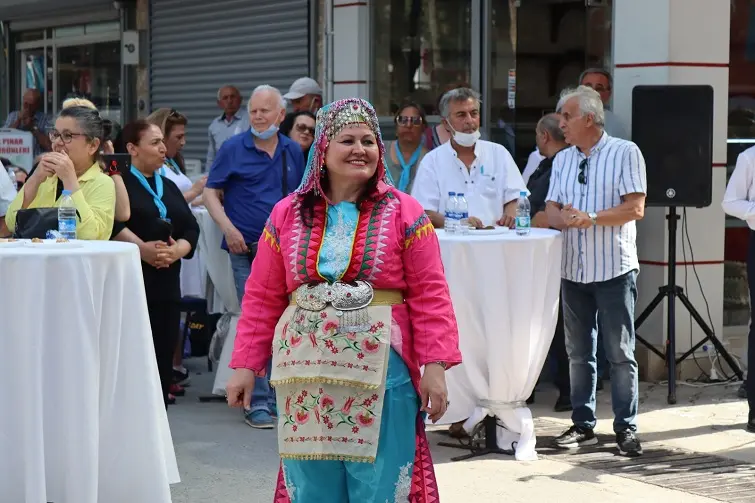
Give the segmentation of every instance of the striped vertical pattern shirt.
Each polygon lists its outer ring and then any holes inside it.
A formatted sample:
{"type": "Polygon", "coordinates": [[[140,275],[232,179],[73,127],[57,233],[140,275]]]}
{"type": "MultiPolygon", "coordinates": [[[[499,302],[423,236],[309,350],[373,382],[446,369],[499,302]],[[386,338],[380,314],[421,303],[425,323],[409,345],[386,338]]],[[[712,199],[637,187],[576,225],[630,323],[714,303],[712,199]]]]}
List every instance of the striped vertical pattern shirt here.
{"type": "MultiPolygon", "coordinates": [[[[610,136],[604,132],[600,140],[592,149],[589,156],[585,156],[577,147],[571,147],[560,152],[554,159],[549,190],[546,200],[563,205],[570,204],[579,211],[595,213],[621,205],[623,196],[633,193],[646,193],[646,170],[644,158],[637,145],[632,142],[610,136]],[[579,183],[580,164],[586,159],[585,183],[579,183]]],[[[588,283],[607,281],[639,268],[636,243],[636,224],[632,221],[620,226],[596,226],[586,229],[571,228],[563,230],[562,277],[573,282],[588,283]]]]}

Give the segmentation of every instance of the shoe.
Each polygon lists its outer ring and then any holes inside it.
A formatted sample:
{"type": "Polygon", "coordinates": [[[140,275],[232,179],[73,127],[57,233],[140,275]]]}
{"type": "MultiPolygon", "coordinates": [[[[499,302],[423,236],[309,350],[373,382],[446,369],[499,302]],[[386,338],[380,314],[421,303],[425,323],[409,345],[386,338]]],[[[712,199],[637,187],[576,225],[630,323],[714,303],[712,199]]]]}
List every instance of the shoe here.
{"type": "Polygon", "coordinates": [[[274,429],[274,422],[270,414],[267,410],[262,409],[253,411],[245,415],[245,422],[253,428],[258,429],[274,429]]]}
{"type": "Polygon", "coordinates": [[[557,400],[554,406],[554,412],[565,412],[573,410],[569,396],[560,395],[557,400]]]}
{"type": "Polygon", "coordinates": [[[574,425],[559,436],[554,439],[554,444],[556,448],[569,449],[583,447],[597,444],[598,440],[594,433],[593,429],[584,428],[574,425]]]}
{"type": "Polygon", "coordinates": [[[746,429],[748,432],[755,433],[755,419],[750,419],[747,424],[746,427],[746,429]]]}
{"type": "Polygon", "coordinates": [[[170,389],[169,390],[170,394],[174,395],[175,396],[184,396],[186,392],[184,388],[183,387],[175,383],[170,385],[170,389]]]}
{"type": "Polygon", "coordinates": [[[746,399],[747,397],[746,380],[742,382],[742,383],[738,389],[737,394],[738,398],[746,399]]]}
{"type": "Polygon", "coordinates": [[[616,434],[616,441],[621,455],[629,457],[637,457],[643,455],[641,444],[634,431],[628,429],[616,434]]]}
{"type": "Polygon", "coordinates": [[[170,394],[168,396],[167,403],[170,405],[174,405],[176,402],[176,398],[174,395],[170,394]]]}
{"type": "Polygon", "coordinates": [[[189,371],[185,368],[180,370],[173,368],[173,382],[181,386],[186,386],[190,381],[189,371]]]}

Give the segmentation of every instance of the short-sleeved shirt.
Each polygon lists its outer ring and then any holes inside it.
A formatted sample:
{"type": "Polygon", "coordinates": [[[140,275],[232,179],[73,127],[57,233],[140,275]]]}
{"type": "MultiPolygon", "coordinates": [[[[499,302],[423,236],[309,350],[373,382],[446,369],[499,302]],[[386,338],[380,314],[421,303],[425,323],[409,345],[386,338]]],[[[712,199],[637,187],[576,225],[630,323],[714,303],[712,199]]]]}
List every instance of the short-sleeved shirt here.
{"type": "Polygon", "coordinates": [[[210,170],[213,164],[218,151],[224,142],[230,138],[243,132],[250,128],[249,119],[249,115],[243,110],[238,110],[229,122],[226,118],[225,114],[215,118],[208,127],[208,148],[205,167],[206,170],[210,170]]]}
{"type": "MultiPolygon", "coordinates": [[[[230,138],[221,146],[208,177],[206,188],[224,190],[223,201],[225,213],[231,222],[242,234],[246,243],[255,243],[259,240],[264,226],[275,204],[283,198],[282,171],[283,152],[285,149],[287,179],[287,195],[295,190],[300,183],[304,173],[304,158],[300,146],[282,134],[278,133],[278,145],[272,158],[265,152],[257,148],[249,131],[230,138]]],[[[228,249],[224,238],[222,245],[223,249],[228,249]]]]}
{"type": "Polygon", "coordinates": [[[464,193],[468,206],[469,215],[482,219],[484,224],[489,225],[502,216],[504,204],[517,199],[522,191],[529,195],[518,168],[507,149],[499,144],[479,139],[475,145],[475,158],[470,170],[460,160],[450,141],[429,152],[422,160],[413,183],[411,194],[427,210],[444,214],[449,192],[464,193]]]}
{"type": "MultiPolygon", "coordinates": [[[[35,113],[35,124],[41,133],[48,134],[51,126],[49,117],[41,111],[35,113]]],[[[8,128],[18,119],[19,113],[17,110],[9,114],[5,122],[3,127],[8,128]]],[[[33,153],[35,158],[43,152],[35,136],[33,142],[34,149],[33,153]]]]}
{"type": "MultiPolygon", "coordinates": [[[[570,204],[580,211],[597,213],[620,205],[624,196],[633,193],[645,194],[647,189],[645,161],[639,148],[633,142],[613,137],[604,132],[601,138],[591,151],[589,156],[585,156],[577,147],[570,147],[558,153],[554,159],[549,190],[545,200],[565,205],[570,204]],[[580,164],[586,159],[587,163],[585,167],[586,184],[579,183],[580,164]]],[[[562,277],[573,282],[590,283],[606,281],[620,276],[630,271],[639,269],[636,241],[636,223],[632,221],[620,226],[596,226],[586,229],[571,228],[563,230],[562,277]]]]}

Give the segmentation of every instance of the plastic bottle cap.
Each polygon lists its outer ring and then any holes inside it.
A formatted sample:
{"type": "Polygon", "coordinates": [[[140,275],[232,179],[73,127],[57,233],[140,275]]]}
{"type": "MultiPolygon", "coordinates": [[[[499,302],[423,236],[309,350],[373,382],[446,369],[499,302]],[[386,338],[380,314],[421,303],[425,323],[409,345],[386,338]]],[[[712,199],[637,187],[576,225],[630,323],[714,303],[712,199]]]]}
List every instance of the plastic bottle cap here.
{"type": "Polygon", "coordinates": [[[454,192],[449,192],[448,195],[450,196],[454,196],[457,194],[454,192]]]}
{"type": "Polygon", "coordinates": [[[62,193],[62,195],[66,195],[70,196],[72,195],[72,191],[68,190],[63,190],[62,193]]]}
{"type": "Polygon", "coordinates": [[[525,198],[527,194],[526,191],[520,191],[520,196],[525,196],[525,198]]]}
{"type": "Polygon", "coordinates": [[[464,196],[464,193],[458,193],[458,196],[464,196]]]}

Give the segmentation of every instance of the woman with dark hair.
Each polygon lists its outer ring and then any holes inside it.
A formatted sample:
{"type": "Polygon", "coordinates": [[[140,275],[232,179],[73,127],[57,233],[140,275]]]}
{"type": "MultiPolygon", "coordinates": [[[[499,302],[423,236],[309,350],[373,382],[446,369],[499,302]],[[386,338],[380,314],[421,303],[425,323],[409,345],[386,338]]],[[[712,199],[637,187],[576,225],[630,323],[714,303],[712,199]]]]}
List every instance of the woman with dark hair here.
{"type": "Polygon", "coordinates": [[[70,194],[78,213],[77,238],[87,240],[109,240],[113,225],[115,212],[116,194],[113,180],[101,170],[100,144],[103,137],[103,120],[97,110],[79,106],[62,109],[50,134],[53,151],[42,155],[39,163],[11,204],[6,215],[6,223],[10,232],[15,230],[17,212],[21,209],[53,207],[59,204],[63,192],[70,194]]]}
{"type": "Polygon", "coordinates": [[[187,118],[174,109],[162,108],[149,115],[146,121],[159,127],[163,134],[166,151],[166,159],[161,174],[175,183],[183,194],[186,202],[196,205],[200,205],[202,192],[206,183],[207,176],[203,176],[193,183],[186,174],[184,159],[181,152],[185,144],[187,118]]]}
{"type": "Polygon", "coordinates": [[[403,192],[410,193],[417,169],[422,159],[428,150],[423,143],[423,137],[427,124],[425,113],[419,105],[413,102],[407,101],[400,106],[395,115],[394,119],[397,139],[386,144],[386,167],[398,189],[403,192]]]}
{"type": "Polygon", "coordinates": [[[315,115],[308,111],[300,111],[288,114],[279,127],[279,131],[293,140],[301,146],[306,161],[309,150],[314,140],[314,135],[316,120],[315,115]]]}
{"type": "Polygon", "coordinates": [[[418,202],[390,185],[377,117],[372,106],[362,99],[352,98],[334,102],[318,111],[315,139],[301,186],[294,193],[276,204],[264,230],[246,287],[230,366],[235,370],[227,385],[228,405],[249,407],[256,376],[264,375],[272,356],[270,383],[276,387],[278,418],[278,444],[282,463],[275,503],[303,501],[362,502],[403,501],[430,503],[439,500],[424,424],[425,412],[434,423],[443,416],[448,405],[444,370],[461,362],[457,326],[441,261],[439,245],[430,220],[418,202]]]}
{"type": "Polygon", "coordinates": [[[121,138],[132,160],[130,170],[123,174],[131,205],[131,219],[123,224],[117,222],[113,232],[115,240],[137,243],[141,255],[145,289],[158,367],[166,406],[174,400],[169,394],[173,370],[173,355],[179,333],[180,317],[179,303],[181,298],[180,283],[181,258],[191,258],[196,247],[199,233],[199,227],[181,192],[175,184],[160,173],[166,158],[166,150],[160,128],[145,121],[137,121],[127,125],[122,131],[121,138]]]}

